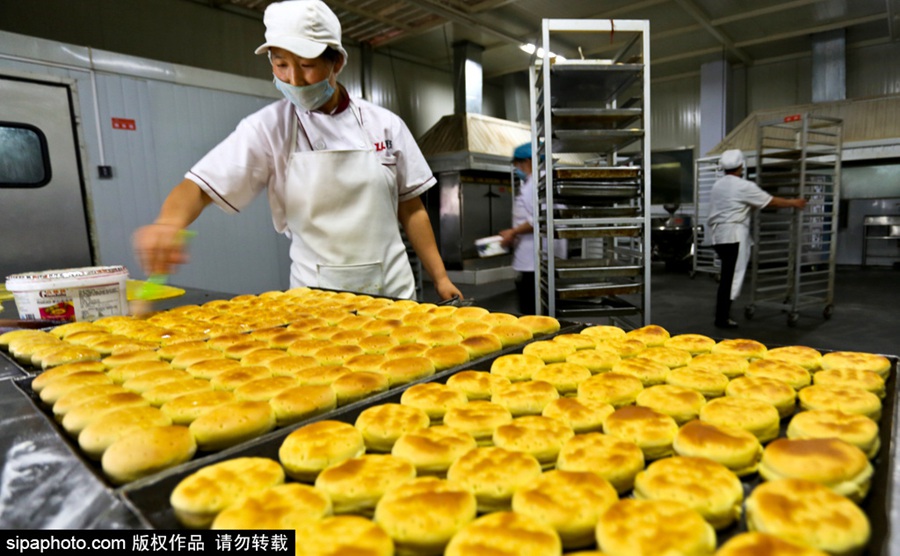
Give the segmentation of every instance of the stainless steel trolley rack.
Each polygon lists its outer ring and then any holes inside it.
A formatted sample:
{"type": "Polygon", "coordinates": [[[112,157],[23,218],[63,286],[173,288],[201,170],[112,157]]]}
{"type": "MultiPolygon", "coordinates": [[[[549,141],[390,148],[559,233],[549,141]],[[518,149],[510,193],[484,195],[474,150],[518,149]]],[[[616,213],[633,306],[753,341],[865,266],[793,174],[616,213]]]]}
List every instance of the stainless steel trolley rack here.
{"type": "Polygon", "coordinates": [[[694,208],[692,261],[691,278],[695,277],[699,273],[704,273],[716,275],[720,273],[720,263],[711,244],[708,240],[706,223],[709,216],[710,204],[710,192],[715,181],[724,175],[719,166],[719,155],[710,157],[698,158],[695,163],[693,200],[694,208]]]}
{"type": "Polygon", "coordinates": [[[530,73],[533,167],[537,176],[534,201],[535,212],[536,312],[553,316],[576,316],[582,319],[605,318],[631,328],[649,323],[650,316],[650,243],[649,22],[640,20],[584,20],[544,19],[542,29],[543,51],[553,52],[563,35],[566,42],[592,48],[613,46],[618,50],[611,59],[537,59],[530,73]],[[568,253],[557,253],[553,239],[568,239],[568,253]]]}
{"type": "Polygon", "coordinates": [[[761,188],[776,196],[807,198],[808,204],[804,210],[783,209],[756,211],[753,223],[753,248],[751,256],[751,300],[745,311],[746,318],[752,318],[758,304],[772,303],[788,311],[788,326],[795,326],[799,319],[799,308],[812,305],[822,305],[824,318],[831,318],[833,311],[834,278],[841,172],[842,120],[804,113],[788,116],[781,120],[761,122],[758,129],[756,181],[761,188]]]}

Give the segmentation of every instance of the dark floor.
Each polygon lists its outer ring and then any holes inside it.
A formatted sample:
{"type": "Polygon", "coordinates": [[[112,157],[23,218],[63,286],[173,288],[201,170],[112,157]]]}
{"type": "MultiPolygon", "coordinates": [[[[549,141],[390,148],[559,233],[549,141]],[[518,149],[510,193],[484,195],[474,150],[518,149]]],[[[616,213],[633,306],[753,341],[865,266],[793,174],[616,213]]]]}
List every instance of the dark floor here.
{"type": "MultiPolygon", "coordinates": [[[[652,270],[650,322],[665,327],[671,334],[690,333],[703,334],[717,339],[732,338],[754,339],[768,345],[803,345],[822,350],[841,350],[862,351],[892,355],[900,355],[900,320],[897,315],[900,304],[900,271],[883,268],[840,267],[836,272],[833,299],[833,314],[829,320],[824,318],[824,304],[799,307],[800,318],[793,327],[788,325],[788,307],[771,303],[757,304],[752,320],[745,319],[745,308],[750,302],[749,277],[740,298],[733,304],[732,317],[739,322],[739,329],[721,330],[713,326],[714,301],[717,282],[711,274],[699,274],[692,279],[687,273],[666,271],[663,265],[654,265],[652,270]]],[[[458,285],[466,297],[475,299],[475,305],[494,311],[518,313],[517,299],[512,280],[475,286],[466,284],[458,285]]],[[[425,284],[425,301],[436,300],[430,284],[425,284]]]]}

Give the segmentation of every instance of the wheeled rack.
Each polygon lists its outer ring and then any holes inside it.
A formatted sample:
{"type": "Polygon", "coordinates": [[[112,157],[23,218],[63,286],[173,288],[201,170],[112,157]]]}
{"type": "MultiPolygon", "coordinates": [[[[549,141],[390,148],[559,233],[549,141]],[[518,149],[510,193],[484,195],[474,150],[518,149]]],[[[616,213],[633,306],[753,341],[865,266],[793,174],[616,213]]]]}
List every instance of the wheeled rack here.
{"type": "Polygon", "coordinates": [[[535,256],[536,306],[538,313],[584,319],[605,318],[631,328],[650,323],[650,241],[649,22],[640,20],[582,20],[544,19],[542,27],[543,52],[559,51],[563,45],[578,45],[580,52],[610,52],[611,58],[568,60],[557,58],[537,59],[530,73],[533,167],[538,178],[535,189],[535,256]],[[568,239],[566,253],[560,253],[553,240],[568,239]]]}
{"type": "Polygon", "coordinates": [[[773,195],[783,197],[804,197],[808,203],[804,210],[788,209],[766,209],[755,212],[752,233],[754,245],[751,254],[751,300],[744,312],[749,320],[755,313],[757,305],[771,303],[787,311],[789,327],[797,324],[801,307],[821,305],[824,318],[829,319],[833,312],[834,281],[841,172],[842,120],[802,113],[771,121],[760,122],[758,130],[756,181],[760,187],[773,195]]]}
{"type": "Polygon", "coordinates": [[[724,175],[719,166],[719,155],[695,159],[693,202],[694,208],[692,261],[691,278],[695,277],[699,273],[719,275],[721,264],[715,253],[708,235],[707,223],[710,207],[710,194],[713,184],[724,175]]]}

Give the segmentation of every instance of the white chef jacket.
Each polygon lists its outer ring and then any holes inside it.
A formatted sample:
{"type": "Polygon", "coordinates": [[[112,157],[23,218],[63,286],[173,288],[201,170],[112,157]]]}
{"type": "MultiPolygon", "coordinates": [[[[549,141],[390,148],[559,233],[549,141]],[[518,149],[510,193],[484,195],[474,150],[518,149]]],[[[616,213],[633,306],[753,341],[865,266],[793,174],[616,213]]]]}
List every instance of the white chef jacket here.
{"type": "MultiPolygon", "coordinates": [[[[205,155],[185,176],[199,185],[221,209],[228,213],[236,213],[249,204],[264,188],[267,192],[274,226],[277,231],[291,237],[285,216],[285,186],[289,154],[294,151],[357,149],[363,148],[359,122],[348,105],[339,107],[334,114],[296,110],[287,99],[275,102],[244,118],[230,135],[205,155]],[[295,116],[300,123],[296,144],[290,148],[291,120],[295,116]]],[[[395,166],[399,201],[409,200],[422,194],[437,182],[408,128],[398,116],[388,110],[361,99],[350,97],[349,102],[358,107],[363,127],[382,164],[395,166]]]]}
{"type": "Polygon", "coordinates": [[[761,209],[768,205],[773,196],[758,187],[755,183],[731,174],[727,174],[714,183],[710,193],[710,208],[708,223],[711,229],[712,241],[714,245],[719,244],[740,243],[744,237],[748,237],[751,209],[756,208],[761,209]]]}
{"type": "MultiPolygon", "coordinates": [[[[534,185],[533,175],[529,175],[522,181],[519,191],[514,200],[512,216],[512,227],[514,228],[526,222],[534,226],[534,201],[533,197],[534,185]]],[[[518,234],[514,243],[512,268],[519,272],[535,272],[534,249],[534,235],[532,231],[526,234],[518,234]]],[[[554,247],[556,258],[567,258],[567,240],[555,240],[554,247]]],[[[545,245],[544,252],[548,250],[545,245]]]]}

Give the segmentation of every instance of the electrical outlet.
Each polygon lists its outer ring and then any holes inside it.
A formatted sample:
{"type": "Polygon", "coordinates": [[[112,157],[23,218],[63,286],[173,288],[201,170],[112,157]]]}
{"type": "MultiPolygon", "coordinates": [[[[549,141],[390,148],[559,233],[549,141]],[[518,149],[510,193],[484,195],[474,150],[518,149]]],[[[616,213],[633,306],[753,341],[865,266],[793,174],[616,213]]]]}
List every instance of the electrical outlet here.
{"type": "Polygon", "coordinates": [[[112,179],[112,167],[107,165],[98,166],[98,177],[101,179],[112,179]]]}

